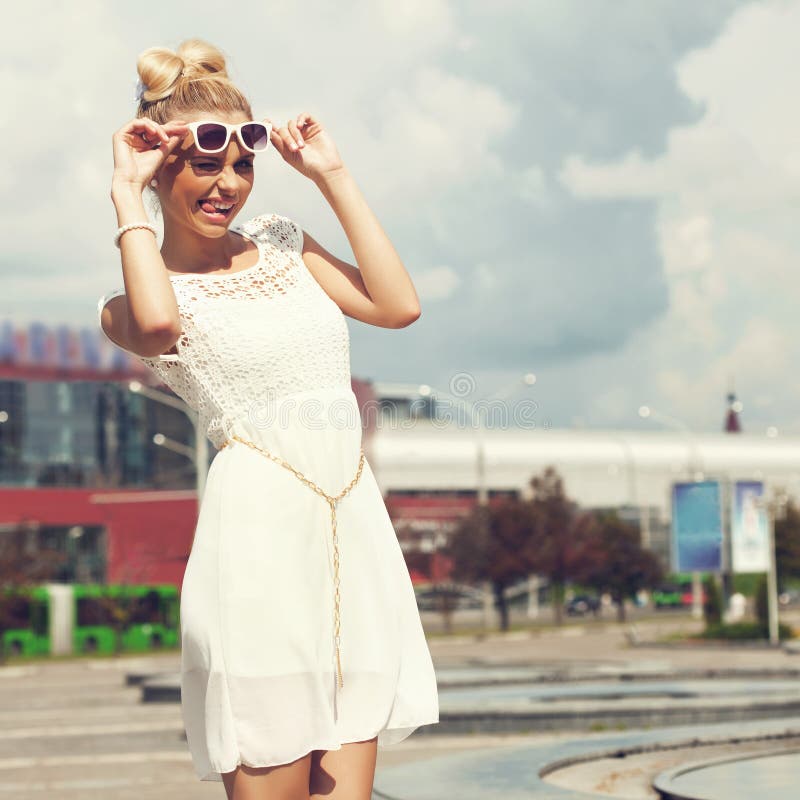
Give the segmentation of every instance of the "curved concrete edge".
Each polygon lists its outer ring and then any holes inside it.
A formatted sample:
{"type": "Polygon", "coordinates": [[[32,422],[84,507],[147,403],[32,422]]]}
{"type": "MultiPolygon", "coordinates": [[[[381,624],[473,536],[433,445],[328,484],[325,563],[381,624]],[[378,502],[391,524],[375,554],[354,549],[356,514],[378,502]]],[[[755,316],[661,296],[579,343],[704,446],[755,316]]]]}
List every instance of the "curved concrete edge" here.
{"type": "MultiPolygon", "coordinates": [[[[682,776],[692,772],[720,765],[769,757],[799,753],[798,748],[794,747],[760,752],[738,756],[733,755],[712,759],[693,761],[676,768],[664,771],[656,775],[652,783],[653,788],[660,794],[662,800],[703,800],[693,795],[685,794],[674,787],[674,781],[682,776]]],[[[755,741],[752,739],[742,739],[737,737],[736,742],[755,741]]]]}
{"type": "Polygon", "coordinates": [[[511,747],[494,747],[484,750],[474,749],[381,769],[374,780],[375,797],[380,800],[448,800],[456,795],[461,800],[485,800],[490,797],[502,797],[507,800],[597,800],[597,795],[563,788],[546,782],[543,777],[557,768],[598,758],[619,757],[640,752],[705,744],[716,744],[774,737],[800,736],[800,716],[778,720],[742,722],[633,731],[615,735],[596,735],[544,745],[518,745],[511,747]]]}

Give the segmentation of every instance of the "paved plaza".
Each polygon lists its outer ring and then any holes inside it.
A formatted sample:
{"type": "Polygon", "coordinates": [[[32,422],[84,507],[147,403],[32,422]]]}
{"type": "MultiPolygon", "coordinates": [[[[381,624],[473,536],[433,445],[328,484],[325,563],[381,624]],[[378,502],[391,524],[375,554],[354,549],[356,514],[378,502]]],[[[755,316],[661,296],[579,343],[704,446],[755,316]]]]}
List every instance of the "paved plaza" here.
{"type": "MultiPolygon", "coordinates": [[[[197,781],[191,768],[178,703],[141,703],[141,687],[126,685],[126,675],[138,672],[172,672],[180,669],[178,652],[145,657],[77,658],[58,661],[15,662],[0,668],[0,799],[33,800],[56,797],[65,800],[144,800],[225,797],[222,784],[197,781]]],[[[672,620],[639,622],[636,629],[609,623],[572,624],[558,630],[497,634],[477,639],[473,636],[431,637],[430,644],[436,667],[444,674],[490,666],[542,667],[565,679],[592,671],[614,675],[632,671],[679,675],[721,671],[745,674],[789,674],[800,669],[800,658],[784,650],[745,646],[730,648],[671,646],[660,641],[677,627],[696,624],[672,620]]],[[[382,770],[396,782],[399,769],[408,764],[473,750],[483,754],[493,748],[557,746],[577,738],[575,732],[544,732],[529,734],[437,734],[431,730],[414,734],[398,746],[379,751],[375,788],[380,788],[382,770]]]]}

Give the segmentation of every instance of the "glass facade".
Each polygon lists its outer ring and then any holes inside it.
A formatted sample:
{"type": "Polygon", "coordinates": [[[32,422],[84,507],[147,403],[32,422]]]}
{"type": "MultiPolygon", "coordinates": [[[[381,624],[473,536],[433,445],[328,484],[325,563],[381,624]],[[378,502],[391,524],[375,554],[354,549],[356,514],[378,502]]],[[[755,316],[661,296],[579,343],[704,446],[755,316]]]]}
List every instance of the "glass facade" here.
{"type": "Polygon", "coordinates": [[[195,472],[191,459],[153,442],[153,435],[158,433],[185,446],[192,446],[194,437],[193,425],[183,412],[128,390],[127,384],[102,381],[47,381],[2,379],[0,383],[0,485],[27,487],[43,486],[82,487],[194,488],[195,472]]]}

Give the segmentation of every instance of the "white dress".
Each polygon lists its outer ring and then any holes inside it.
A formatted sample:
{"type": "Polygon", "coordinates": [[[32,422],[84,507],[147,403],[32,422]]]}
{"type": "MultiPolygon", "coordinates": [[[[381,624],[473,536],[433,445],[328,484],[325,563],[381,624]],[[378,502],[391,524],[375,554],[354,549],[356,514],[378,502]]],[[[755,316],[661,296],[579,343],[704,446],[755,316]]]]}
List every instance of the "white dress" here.
{"type": "MultiPolygon", "coordinates": [[[[436,679],[406,563],[371,467],[365,460],[358,482],[336,504],[341,680],[336,676],[334,551],[330,504],[285,467],[230,436],[240,436],[289,463],[329,495],[338,495],[357,475],[363,427],[350,379],[349,333],[344,315],[307,269],[302,259],[302,230],[292,219],[265,213],[230,229],[256,242],[260,252],[258,264],[233,274],[170,276],[184,326],[174,354],[140,359],[193,408],[217,451],[211,463],[181,592],[181,709],[194,769],[200,780],[222,781],[221,774],[244,764],[256,767],[288,763],[315,749],[339,749],[343,743],[378,737],[379,748],[400,742],[420,726],[440,721],[436,679]]],[[[99,299],[97,317],[106,301],[125,290],[117,289],[99,299]]]]}

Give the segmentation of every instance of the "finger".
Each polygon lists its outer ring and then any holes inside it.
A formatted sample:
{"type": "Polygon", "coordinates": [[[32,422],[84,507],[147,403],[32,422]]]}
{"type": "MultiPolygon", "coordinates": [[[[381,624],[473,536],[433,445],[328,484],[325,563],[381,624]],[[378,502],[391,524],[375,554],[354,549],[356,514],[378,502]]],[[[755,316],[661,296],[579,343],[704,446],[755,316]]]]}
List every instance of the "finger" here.
{"type": "Polygon", "coordinates": [[[159,146],[163,151],[165,156],[173,152],[181,143],[185,139],[185,134],[174,134],[169,137],[168,141],[160,144],[159,146]]]}
{"type": "Polygon", "coordinates": [[[296,151],[298,148],[297,142],[287,126],[281,128],[279,132],[284,142],[286,147],[291,151],[296,151]]]}
{"type": "Polygon", "coordinates": [[[302,136],[295,121],[290,119],[288,122],[288,127],[290,132],[299,148],[304,146],[304,141],[302,136]]]}
{"type": "Polygon", "coordinates": [[[131,137],[131,144],[141,149],[152,149],[156,139],[163,138],[159,131],[159,127],[154,121],[147,119],[140,119],[132,126],[131,137]]]}
{"type": "Polygon", "coordinates": [[[305,141],[320,131],[321,127],[318,119],[309,113],[304,113],[298,116],[298,127],[300,127],[305,141]]]}
{"type": "Polygon", "coordinates": [[[167,135],[167,140],[169,140],[173,137],[177,137],[181,141],[189,132],[189,127],[184,123],[173,123],[172,122],[164,124],[164,130],[167,135]]]}

